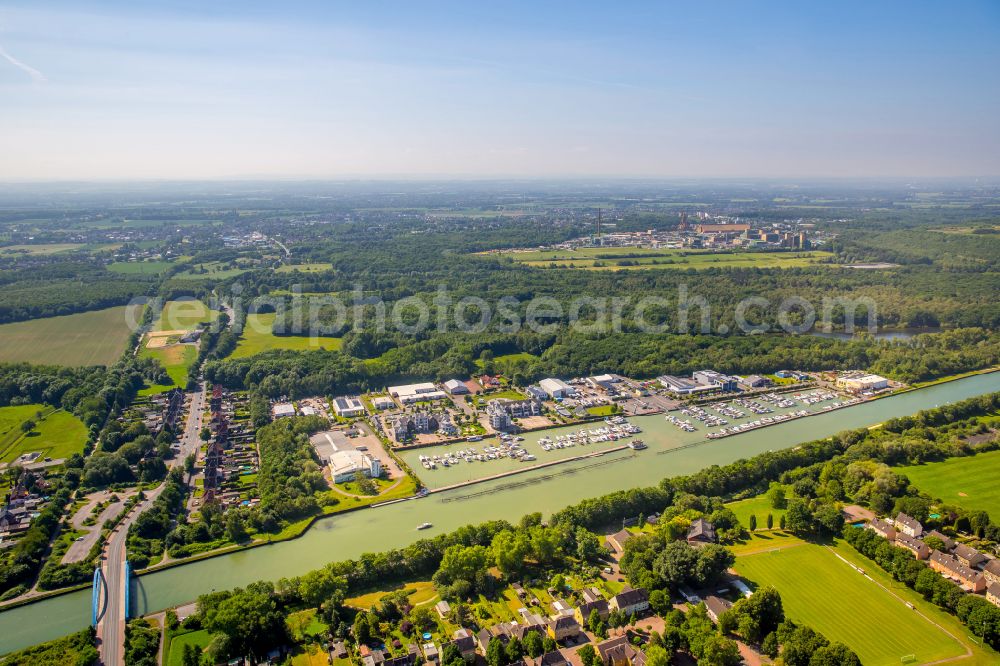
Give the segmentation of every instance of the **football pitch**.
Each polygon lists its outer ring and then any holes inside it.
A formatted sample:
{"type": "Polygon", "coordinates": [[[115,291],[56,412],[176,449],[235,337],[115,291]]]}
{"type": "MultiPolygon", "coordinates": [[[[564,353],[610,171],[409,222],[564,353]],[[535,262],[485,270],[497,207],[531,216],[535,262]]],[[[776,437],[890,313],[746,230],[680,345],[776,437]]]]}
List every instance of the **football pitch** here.
{"type": "Polygon", "coordinates": [[[1000,514],[1000,485],[997,480],[1000,469],[1000,451],[993,451],[972,456],[952,458],[945,461],[897,468],[893,471],[906,475],[917,488],[949,504],[957,505],[969,510],[984,510],[995,516],[1000,514]]]}
{"type": "Polygon", "coordinates": [[[840,641],[852,648],[866,665],[885,666],[900,664],[903,657],[913,654],[912,664],[921,664],[963,656],[972,648],[974,658],[962,663],[987,663],[997,655],[992,652],[988,655],[971,645],[957,620],[936,608],[902,585],[894,582],[872,563],[866,563],[846,542],[834,547],[810,544],[738,557],[735,568],[740,574],[757,585],[771,585],[780,591],[787,617],[811,626],[832,641],[840,641]],[[864,574],[850,564],[845,559],[862,566],[864,574]]]}

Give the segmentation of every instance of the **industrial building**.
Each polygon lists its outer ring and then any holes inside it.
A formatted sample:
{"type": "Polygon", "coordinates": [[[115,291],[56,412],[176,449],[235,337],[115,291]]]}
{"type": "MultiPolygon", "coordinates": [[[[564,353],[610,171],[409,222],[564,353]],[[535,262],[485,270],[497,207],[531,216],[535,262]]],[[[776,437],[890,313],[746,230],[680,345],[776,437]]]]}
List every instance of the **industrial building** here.
{"type": "Polygon", "coordinates": [[[470,392],[467,386],[462,382],[457,379],[450,379],[443,383],[443,386],[446,392],[452,395],[468,394],[470,392]]]}
{"type": "Polygon", "coordinates": [[[382,468],[379,460],[363,452],[353,449],[337,451],[331,455],[329,461],[332,477],[335,484],[353,480],[356,474],[360,472],[371,478],[376,478],[382,475],[382,468]]]}
{"type": "Polygon", "coordinates": [[[575,389],[565,382],[557,378],[546,378],[539,381],[539,386],[545,391],[547,395],[554,399],[560,399],[573,396],[576,392],[575,389]]]}
{"type": "Polygon", "coordinates": [[[447,395],[430,382],[422,383],[390,387],[389,390],[390,395],[395,396],[403,405],[412,404],[417,402],[443,400],[447,395]]]}
{"type": "Polygon", "coordinates": [[[860,393],[881,390],[889,387],[888,379],[875,374],[864,374],[856,376],[851,375],[838,377],[836,384],[837,388],[854,393],[860,393]]]}
{"type": "Polygon", "coordinates": [[[332,402],[334,411],[336,415],[342,418],[351,418],[365,415],[365,407],[360,399],[352,397],[337,397],[332,402]]]}

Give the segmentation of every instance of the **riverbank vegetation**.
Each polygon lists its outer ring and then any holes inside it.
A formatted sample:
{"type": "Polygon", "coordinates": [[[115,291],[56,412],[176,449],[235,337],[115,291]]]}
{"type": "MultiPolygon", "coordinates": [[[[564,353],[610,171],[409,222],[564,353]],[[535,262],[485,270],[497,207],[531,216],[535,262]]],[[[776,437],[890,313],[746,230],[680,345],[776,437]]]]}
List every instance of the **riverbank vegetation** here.
{"type": "MultiPolygon", "coordinates": [[[[543,526],[540,513],[524,517],[517,528],[503,520],[470,526],[396,550],[332,564],[304,576],[201,597],[197,622],[216,636],[208,652],[215,658],[261,654],[292,641],[283,618],[304,608],[317,608],[333,639],[386,643],[398,636],[401,645],[426,630],[443,639],[458,625],[476,629],[505,619],[495,602],[511,582],[552,578],[551,588],[569,584],[564,593],[572,599],[579,586],[594,584],[607,553],[594,532],[639,516],[658,515],[656,524],[639,531],[625,543],[620,570],[630,585],[647,590],[652,609],[665,618],[664,634],[645,635],[639,644],[646,650],[686,651],[697,658],[735,649],[734,638],[755,645],[765,654],[782,657],[786,664],[809,664],[810,655],[822,649],[838,656],[830,663],[859,663],[854,651],[867,658],[882,658],[872,640],[849,629],[857,614],[828,614],[821,619],[802,610],[801,589],[789,589],[789,605],[784,607],[778,591],[762,586],[752,598],[738,602],[714,629],[698,607],[679,615],[670,605],[682,587],[711,589],[735,559],[726,544],[745,538],[750,530],[722,500],[766,494],[773,509],[784,507],[782,526],[803,545],[787,550],[808,557],[802,567],[831,569],[839,583],[850,587],[849,566],[820,554],[844,532],[840,506],[845,502],[862,503],[883,514],[904,510],[943,530],[962,530],[970,515],[956,510],[930,517],[931,500],[889,464],[981,454],[998,446],[996,440],[970,442],[969,435],[982,430],[983,419],[1000,407],[1000,394],[992,394],[885,423],[882,428],[857,430],[684,477],[665,479],[657,487],[628,490],[585,501],[556,513],[543,526]],[[453,617],[435,621],[426,606],[410,605],[406,591],[378,595],[371,609],[355,610],[343,605],[348,596],[425,580],[430,576],[437,594],[451,602],[453,617]],[[693,549],[683,541],[689,523],[701,516],[715,522],[722,544],[693,549]]],[[[978,629],[967,618],[982,619],[987,612],[978,602],[954,598],[951,607],[972,632],[994,645],[1000,640],[1000,620],[992,618],[978,629]]],[[[901,620],[898,607],[867,587],[859,597],[875,615],[889,622],[901,620]]],[[[750,580],[766,584],[772,567],[756,570],[751,552],[736,557],[737,570],[743,561],[750,580]]],[[[951,654],[943,634],[921,639],[921,655],[951,654]]],[[[591,628],[599,636],[613,626],[639,627],[641,619],[616,617],[591,628]]],[[[823,586],[810,595],[810,605],[820,608],[837,587],[823,586]]],[[[848,529],[847,542],[856,544],[865,530],[848,529]]],[[[978,660],[985,657],[984,648],[969,646],[978,660]]]]}

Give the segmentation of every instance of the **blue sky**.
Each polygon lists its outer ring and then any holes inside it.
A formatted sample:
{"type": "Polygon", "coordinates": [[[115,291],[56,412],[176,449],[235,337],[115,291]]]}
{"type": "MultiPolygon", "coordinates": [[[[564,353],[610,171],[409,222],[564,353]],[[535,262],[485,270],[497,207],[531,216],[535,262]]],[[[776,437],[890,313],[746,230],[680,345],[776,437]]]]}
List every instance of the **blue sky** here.
{"type": "Polygon", "coordinates": [[[34,2],[0,4],[0,179],[307,177],[571,177],[575,176],[762,177],[972,176],[1000,174],[1000,2],[634,2],[630,3],[324,2],[34,2]]]}

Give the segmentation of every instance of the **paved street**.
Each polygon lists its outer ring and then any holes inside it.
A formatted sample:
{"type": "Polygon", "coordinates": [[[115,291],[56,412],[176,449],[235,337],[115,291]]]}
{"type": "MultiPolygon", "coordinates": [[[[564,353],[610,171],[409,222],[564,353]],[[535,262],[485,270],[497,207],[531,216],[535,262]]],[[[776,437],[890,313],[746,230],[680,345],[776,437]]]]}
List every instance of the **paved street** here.
{"type": "MultiPolygon", "coordinates": [[[[98,646],[102,665],[107,666],[124,666],[124,645],[125,615],[124,600],[127,581],[125,577],[126,543],[129,527],[141,513],[149,508],[163,488],[162,484],[146,494],[146,499],[133,508],[112,534],[106,547],[103,568],[107,581],[108,598],[107,609],[97,629],[98,646]]],[[[170,468],[183,464],[187,455],[196,452],[200,443],[199,433],[205,405],[204,385],[200,383],[195,391],[188,394],[190,405],[184,431],[180,437],[181,450],[168,464],[170,468]]]]}

